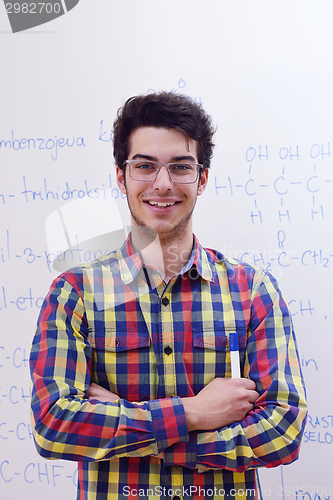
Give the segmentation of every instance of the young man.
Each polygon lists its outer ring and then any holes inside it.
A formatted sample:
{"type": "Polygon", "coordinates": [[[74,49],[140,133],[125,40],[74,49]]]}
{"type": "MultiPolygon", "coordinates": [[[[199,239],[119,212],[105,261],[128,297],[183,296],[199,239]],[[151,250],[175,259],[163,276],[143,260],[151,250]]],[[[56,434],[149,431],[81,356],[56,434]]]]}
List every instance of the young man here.
{"type": "Polygon", "coordinates": [[[161,497],[167,499],[192,498],[261,499],[256,470],[260,466],[273,467],[297,460],[306,414],[305,392],[290,315],[274,278],[263,270],[225,257],[219,252],[202,248],[192,233],[192,216],[197,197],[205,191],[213,145],[211,121],[202,108],[184,96],[162,93],[130,98],[120,111],[114,126],[114,151],[119,189],[127,195],[133,230],[122,247],[107,257],[68,271],[55,280],[41,310],[31,354],[31,370],[33,382],[32,404],[35,442],[39,453],[46,458],[61,458],[79,461],[78,499],[91,500],[161,497]],[[232,378],[230,343],[235,334],[238,338],[241,378],[232,378]]]}

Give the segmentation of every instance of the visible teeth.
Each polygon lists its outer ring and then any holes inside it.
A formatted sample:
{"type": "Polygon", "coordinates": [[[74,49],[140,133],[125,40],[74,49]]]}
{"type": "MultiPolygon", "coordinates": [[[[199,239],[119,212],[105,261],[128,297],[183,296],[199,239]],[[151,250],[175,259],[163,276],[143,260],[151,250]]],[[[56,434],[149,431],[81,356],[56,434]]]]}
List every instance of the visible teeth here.
{"type": "Polygon", "coordinates": [[[163,207],[170,206],[174,205],[175,203],[176,202],[168,203],[164,202],[160,202],[148,201],[149,204],[153,206],[163,207]]]}

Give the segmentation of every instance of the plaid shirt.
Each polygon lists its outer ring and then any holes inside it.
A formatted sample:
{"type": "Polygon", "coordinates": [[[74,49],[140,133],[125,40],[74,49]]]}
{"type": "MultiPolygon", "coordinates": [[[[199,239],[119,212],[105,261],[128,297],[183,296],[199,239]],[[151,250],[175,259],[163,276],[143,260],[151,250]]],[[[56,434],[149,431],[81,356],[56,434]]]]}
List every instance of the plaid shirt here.
{"type": "Polygon", "coordinates": [[[263,270],[225,257],[218,252],[202,248],[195,238],[190,260],[180,273],[166,284],[155,268],[144,265],[132,248],[128,238],[121,249],[100,260],[68,271],[54,281],[42,307],[31,353],[31,370],[33,382],[32,406],[34,435],[37,450],[44,457],[79,461],[78,499],[97,500],[152,498],[223,498],[227,499],[261,498],[256,469],[261,466],[272,467],[297,460],[306,414],[305,392],[290,315],[274,278],[263,270]],[[189,432],[181,398],[195,395],[215,377],[231,377],[229,338],[231,332],[238,332],[242,375],[253,380],[260,395],[253,410],[241,421],[218,430],[189,432]],[[87,391],[92,381],[119,395],[119,401],[104,403],[88,399],[87,391]],[[163,461],[153,456],[164,451],[163,461]]]}

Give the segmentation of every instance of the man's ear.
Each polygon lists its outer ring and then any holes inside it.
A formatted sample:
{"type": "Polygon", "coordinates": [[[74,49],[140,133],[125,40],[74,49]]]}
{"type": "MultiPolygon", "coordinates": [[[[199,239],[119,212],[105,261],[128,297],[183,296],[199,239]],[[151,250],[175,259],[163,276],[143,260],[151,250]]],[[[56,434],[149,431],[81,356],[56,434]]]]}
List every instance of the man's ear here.
{"type": "Polygon", "coordinates": [[[209,171],[207,167],[206,169],[201,172],[200,180],[198,186],[198,196],[202,194],[204,191],[207,185],[208,181],[208,177],[209,171]]]}
{"type": "Polygon", "coordinates": [[[116,168],[116,178],[118,186],[120,190],[123,194],[126,194],[126,190],[125,175],[124,171],[118,165],[116,168]]]}

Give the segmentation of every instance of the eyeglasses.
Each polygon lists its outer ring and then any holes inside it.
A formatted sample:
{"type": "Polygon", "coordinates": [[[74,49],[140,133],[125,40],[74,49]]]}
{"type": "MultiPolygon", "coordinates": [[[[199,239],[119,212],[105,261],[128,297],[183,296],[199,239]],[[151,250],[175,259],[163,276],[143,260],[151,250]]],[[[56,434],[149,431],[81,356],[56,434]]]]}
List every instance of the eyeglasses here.
{"type": "Polygon", "coordinates": [[[144,181],[148,182],[153,181],[157,178],[159,172],[162,166],[166,166],[171,180],[172,182],[186,184],[194,183],[198,180],[199,172],[203,169],[203,165],[191,163],[159,163],[154,161],[150,161],[138,159],[133,160],[126,160],[123,165],[128,164],[130,177],[134,180],[144,181]]]}

